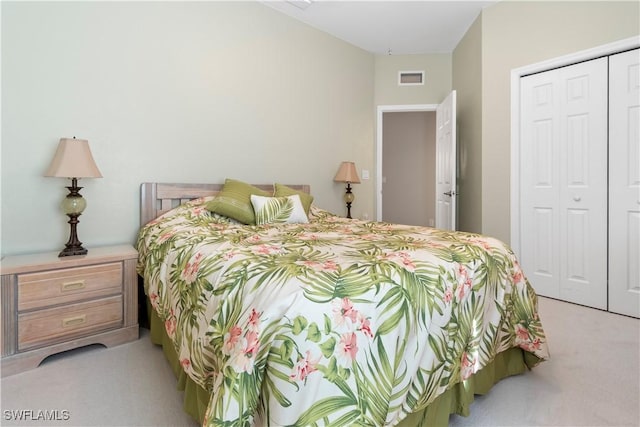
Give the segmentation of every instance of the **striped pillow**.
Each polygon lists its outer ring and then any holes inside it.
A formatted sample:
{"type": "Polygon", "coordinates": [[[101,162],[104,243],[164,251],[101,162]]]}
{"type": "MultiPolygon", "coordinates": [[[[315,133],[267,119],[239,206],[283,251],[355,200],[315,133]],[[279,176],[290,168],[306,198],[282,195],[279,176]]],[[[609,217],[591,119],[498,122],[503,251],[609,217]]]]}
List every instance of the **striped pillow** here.
{"type": "Polygon", "coordinates": [[[271,194],[244,182],[231,179],[226,179],[222,189],[215,198],[206,204],[206,208],[210,211],[238,221],[244,224],[255,225],[255,216],[251,200],[252,195],[268,196],[271,194]]]}

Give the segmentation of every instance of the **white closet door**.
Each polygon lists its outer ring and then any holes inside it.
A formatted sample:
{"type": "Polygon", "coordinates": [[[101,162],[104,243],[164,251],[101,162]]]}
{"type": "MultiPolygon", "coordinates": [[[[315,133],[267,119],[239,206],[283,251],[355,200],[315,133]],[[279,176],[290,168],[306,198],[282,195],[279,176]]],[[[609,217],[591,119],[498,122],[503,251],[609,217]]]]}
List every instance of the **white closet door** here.
{"type": "Polygon", "coordinates": [[[609,146],[609,310],[618,313],[640,317],[640,49],[610,56],[610,115],[609,146]]]}
{"type": "Polygon", "coordinates": [[[560,294],[559,219],[559,113],[559,72],[550,71],[521,78],[521,150],[520,159],[521,187],[520,191],[521,203],[521,248],[520,260],[525,273],[538,294],[559,299],[560,294]]]}
{"type": "Polygon", "coordinates": [[[524,270],[533,286],[539,294],[602,309],[607,307],[607,58],[594,60],[525,77],[521,79],[521,211],[521,260],[524,270]]]}

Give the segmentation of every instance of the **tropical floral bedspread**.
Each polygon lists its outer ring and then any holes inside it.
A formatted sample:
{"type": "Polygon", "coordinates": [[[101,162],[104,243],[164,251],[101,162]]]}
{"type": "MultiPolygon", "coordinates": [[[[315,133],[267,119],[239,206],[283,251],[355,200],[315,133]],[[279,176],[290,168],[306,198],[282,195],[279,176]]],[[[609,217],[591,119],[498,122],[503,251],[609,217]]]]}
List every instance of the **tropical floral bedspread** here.
{"type": "Polygon", "coordinates": [[[212,395],[204,425],[245,426],[260,423],[277,426],[348,425],[372,426],[395,425],[409,413],[423,409],[441,393],[481,369],[503,350],[518,346],[543,360],[548,357],[547,344],[537,312],[537,300],[511,250],[498,240],[478,235],[419,227],[343,219],[313,206],[309,224],[244,226],[210,213],[204,208],[205,198],[182,205],[150,223],[139,232],[139,272],[145,278],[145,290],[155,310],[163,321],[186,373],[212,395]]]}

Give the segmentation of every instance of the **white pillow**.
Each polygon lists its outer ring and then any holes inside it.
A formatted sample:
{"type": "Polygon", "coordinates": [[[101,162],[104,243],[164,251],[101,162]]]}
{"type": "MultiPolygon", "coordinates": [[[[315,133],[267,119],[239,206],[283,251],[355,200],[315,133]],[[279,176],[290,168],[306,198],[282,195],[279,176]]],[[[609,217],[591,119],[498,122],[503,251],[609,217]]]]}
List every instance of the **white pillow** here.
{"type": "Polygon", "coordinates": [[[309,223],[308,219],[301,202],[299,195],[294,195],[283,197],[267,197],[255,195],[251,195],[251,202],[253,206],[257,225],[273,223],[286,223],[290,224],[297,223],[309,223]]]}

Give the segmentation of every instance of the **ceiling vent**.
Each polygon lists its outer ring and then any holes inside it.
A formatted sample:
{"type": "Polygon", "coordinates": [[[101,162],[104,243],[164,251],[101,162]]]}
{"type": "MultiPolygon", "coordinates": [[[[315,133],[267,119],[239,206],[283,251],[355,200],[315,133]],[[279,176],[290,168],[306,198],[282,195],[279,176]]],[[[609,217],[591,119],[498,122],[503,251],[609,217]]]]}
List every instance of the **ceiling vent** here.
{"type": "Polygon", "coordinates": [[[287,0],[287,4],[288,3],[302,10],[306,10],[313,2],[313,0],[287,0]]]}
{"type": "Polygon", "coordinates": [[[399,71],[398,76],[398,86],[424,85],[424,81],[425,73],[424,71],[399,71]]]}

